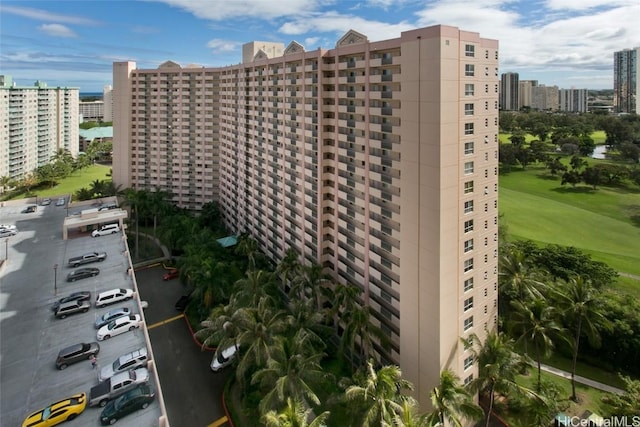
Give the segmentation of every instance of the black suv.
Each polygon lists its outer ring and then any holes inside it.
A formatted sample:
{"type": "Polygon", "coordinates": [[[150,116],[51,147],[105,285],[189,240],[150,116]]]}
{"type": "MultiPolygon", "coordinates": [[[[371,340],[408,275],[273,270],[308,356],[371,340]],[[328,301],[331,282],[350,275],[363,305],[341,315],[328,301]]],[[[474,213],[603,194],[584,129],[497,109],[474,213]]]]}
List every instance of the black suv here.
{"type": "Polygon", "coordinates": [[[68,365],[79,362],[83,360],[89,360],[92,355],[95,356],[100,352],[100,346],[96,341],[91,343],[81,343],[73,345],[63,349],[60,351],[56,360],[56,367],[61,370],[65,369],[68,365]]]}

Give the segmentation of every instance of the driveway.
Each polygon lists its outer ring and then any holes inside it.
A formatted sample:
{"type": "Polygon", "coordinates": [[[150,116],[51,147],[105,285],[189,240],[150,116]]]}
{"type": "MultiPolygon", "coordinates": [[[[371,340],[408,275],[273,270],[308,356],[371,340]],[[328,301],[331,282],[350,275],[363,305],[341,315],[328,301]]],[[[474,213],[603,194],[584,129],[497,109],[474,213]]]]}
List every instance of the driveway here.
{"type": "Polygon", "coordinates": [[[226,370],[221,373],[213,373],[209,367],[213,353],[209,351],[203,351],[193,338],[185,318],[173,308],[175,303],[185,290],[178,279],[163,281],[162,276],[165,270],[159,265],[150,268],[138,269],[135,273],[141,300],[147,301],[149,305],[144,311],[162,388],[169,421],[172,427],[190,426],[197,427],[205,427],[213,424],[217,426],[227,425],[222,420],[225,415],[222,405],[222,392],[230,371],[226,370]]]}

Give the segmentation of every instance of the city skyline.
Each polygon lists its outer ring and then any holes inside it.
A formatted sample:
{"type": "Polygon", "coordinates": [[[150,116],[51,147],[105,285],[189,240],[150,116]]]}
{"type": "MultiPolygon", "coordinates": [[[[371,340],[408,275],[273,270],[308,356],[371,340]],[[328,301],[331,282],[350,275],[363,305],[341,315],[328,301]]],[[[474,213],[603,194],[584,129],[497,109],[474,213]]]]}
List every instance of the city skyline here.
{"type": "Polygon", "coordinates": [[[141,2],[7,1],[0,4],[0,74],[12,75],[17,84],[29,87],[36,80],[46,81],[51,86],[79,87],[82,92],[101,92],[103,85],[112,84],[112,62],[129,60],[136,61],[141,68],[155,68],[168,59],[186,65],[192,62],[209,68],[241,63],[243,43],[256,40],[288,43],[295,40],[308,50],[333,48],[339,37],[350,29],[366,34],[373,41],[400,37],[401,32],[425,26],[439,24],[457,26],[500,41],[500,72],[518,72],[521,78],[564,88],[613,89],[613,52],[640,45],[640,35],[636,30],[640,7],[635,0],[548,0],[535,2],[488,0],[413,1],[409,0],[375,0],[367,2],[318,0],[293,0],[274,3],[261,0],[248,0],[213,3],[209,1],[159,0],[141,2]]]}

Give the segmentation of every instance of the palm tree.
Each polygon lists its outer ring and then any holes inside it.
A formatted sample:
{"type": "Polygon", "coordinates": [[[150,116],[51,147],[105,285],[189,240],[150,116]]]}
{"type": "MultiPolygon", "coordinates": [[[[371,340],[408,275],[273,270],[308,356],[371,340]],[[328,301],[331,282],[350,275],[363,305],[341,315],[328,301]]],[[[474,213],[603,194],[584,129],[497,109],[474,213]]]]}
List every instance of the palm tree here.
{"type": "Polygon", "coordinates": [[[302,402],[308,406],[312,404],[319,405],[320,401],[313,388],[320,384],[329,380],[332,376],[324,371],[319,362],[325,355],[314,347],[313,339],[305,330],[300,330],[296,335],[290,338],[282,337],[277,337],[271,356],[265,367],[252,375],[252,384],[258,384],[271,390],[263,398],[260,404],[261,413],[265,413],[269,409],[276,407],[278,403],[283,403],[289,398],[302,402]]]}
{"type": "Polygon", "coordinates": [[[461,385],[458,377],[450,369],[444,369],[440,375],[440,383],[432,391],[430,396],[432,405],[434,410],[425,417],[429,426],[445,426],[445,419],[449,425],[456,427],[463,427],[463,419],[474,420],[483,419],[483,411],[474,401],[470,393],[461,385]]]}
{"type": "Polygon", "coordinates": [[[246,273],[246,277],[237,281],[234,286],[235,292],[239,300],[244,301],[245,306],[251,307],[255,307],[260,299],[264,297],[275,293],[275,284],[273,274],[264,270],[255,270],[249,269],[246,273]]]}
{"type": "Polygon", "coordinates": [[[539,298],[543,297],[542,292],[545,287],[544,283],[538,280],[539,273],[529,266],[525,257],[524,252],[516,248],[512,248],[501,257],[499,278],[500,290],[511,299],[515,299],[522,302],[528,299],[539,298]]]}
{"type": "Polygon", "coordinates": [[[299,260],[300,256],[298,252],[295,248],[290,247],[286,251],[283,258],[280,261],[276,269],[276,273],[280,276],[283,289],[287,288],[289,279],[296,276],[301,267],[299,260]]]}
{"type": "Polygon", "coordinates": [[[289,313],[286,319],[290,330],[296,333],[301,330],[305,331],[310,335],[314,342],[318,343],[323,348],[326,346],[325,341],[332,334],[332,328],[324,324],[325,317],[323,313],[316,310],[314,306],[307,300],[293,299],[288,302],[289,313]]]}
{"type": "Polygon", "coordinates": [[[538,397],[535,393],[517,383],[515,379],[517,375],[529,366],[529,361],[514,351],[514,342],[502,333],[489,332],[483,344],[476,334],[471,334],[467,340],[463,340],[466,349],[471,351],[475,362],[478,364],[478,378],[473,379],[469,385],[471,391],[478,392],[487,396],[489,400],[486,422],[486,426],[488,427],[492,411],[496,393],[507,396],[513,393],[524,394],[530,397],[538,397]]]}
{"type": "Polygon", "coordinates": [[[238,239],[238,243],[235,250],[236,253],[243,256],[246,256],[248,260],[248,269],[253,271],[256,267],[256,258],[259,253],[258,245],[256,240],[252,239],[250,235],[243,233],[238,239]]]}
{"type": "Polygon", "coordinates": [[[132,188],[124,189],[124,198],[123,205],[132,207],[131,208],[132,215],[135,219],[135,259],[139,259],[139,222],[140,214],[143,208],[147,195],[147,193],[143,190],[136,190],[132,188]]]}
{"type": "Polygon", "coordinates": [[[291,291],[300,298],[304,298],[308,297],[315,303],[317,311],[321,309],[321,303],[320,299],[321,293],[320,288],[324,286],[328,286],[331,282],[330,278],[324,274],[322,265],[314,263],[310,265],[301,267],[300,273],[296,278],[294,285],[291,291]]]}
{"type": "Polygon", "coordinates": [[[575,374],[581,337],[584,332],[590,342],[595,346],[599,345],[600,337],[598,328],[601,327],[609,328],[609,323],[602,312],[600,303],[597,298],[596,291],[590,281],[578,276],[569,280],[565,286],[555,290],[555,294],[558,301],[559,308],[563,314],[565,322],[572,333],[572,369],[571,373],[572,393],[572,400],[576,401],[577,397],[575,387],[575,374]]]}
{"type": "Polygon", "coordinates": [[[154,240],[157,236],[156,232],[157,226],[157,221],[158,217],[169,210],[170,206],[168,199],[170,198],[170,194],[167,192],[156,188],[155,191],[149,194],[148,204],[148,208],[149,212],[153,215],[153,220],[154,240]]]}
{"type": "Polygon", "coordinates": [[[556,312],[555,308],[548,305],[547,300],[539,298],[528,304],[518,301],[512,301],[511,304],[514,309],[509,325],[511,330],[515,331],[520,334],[518,340],[533,344],[538,373],[536,390],[540,393],[541,387],[541,358],[549,355],[554,347],[554,338],[564,339],[564,334],[562,328],[555,322],[556,312]]]}
{"type": "Polygon", "coordinates": [[[393,419],[393,425],[396,427],[430,427],[430,426],[425,415],[420,415],[415,412],[418,410],[418,402],[414,398],[407,396],[401,403],[401,411],[393,419]]]}
{"type": "Polygon", "coordinates": [[[236,343],[242,349],[246,349],[240,358],[236,372],[238,381],[242,384],[247,373],[253,368],[262,368],[271,357],[277,336],[286,329],[285,311],[274,309],[271,297],[262,297],[255,308],[242,308],[237,310],[233,317],[233,326],[237,328],[236,343]]]}
{"type": "Polygon", "coordinates": [[[7,187],[12,180],[10,176],[5,176],[7,175],[0,177],[0,187],[2,187],[2,193],[4,193],[5,192],[7,187]]]}
{"type": "Polygon", "coordinates": [[[369,360],[366,367],[367,371],[366,377],[361,385],[350,385],[345,392],[346,400],[360,403],[364,411],[364,415],[361,426],[367,427],[391,425],[396,417],[402,414],[402,401],[407,398],[401,392],[413,390],[413,384],[401,378],[401,371],[399,367],[394,365],[384,366],[378,370],[374,368],[373,361],[369,360]]]}
{"type": "Polygon", "coordinates": [[[326,427],[325,421],[330,415],[329,411],[325,411],[311,420],[312,410],[311,408],[306,409],[302,402],[287,398],[287,406],[278,412],[274,410],[270,411],[263,415],[262,420],[267,427],[326,427]]]}
{"type": "Polygon", "coordinates": [[[355,307],[359,307],[359,295],[363,292],[361,288],[349,284],[345,285],[337,283],[331,292],[331,295],[327,297],[333,304],[330,310],[328,310],[327,315],[336,328],[336,334],[338,328],[340,319],[342,318],[341,313],[351,313],[355,307]]]}

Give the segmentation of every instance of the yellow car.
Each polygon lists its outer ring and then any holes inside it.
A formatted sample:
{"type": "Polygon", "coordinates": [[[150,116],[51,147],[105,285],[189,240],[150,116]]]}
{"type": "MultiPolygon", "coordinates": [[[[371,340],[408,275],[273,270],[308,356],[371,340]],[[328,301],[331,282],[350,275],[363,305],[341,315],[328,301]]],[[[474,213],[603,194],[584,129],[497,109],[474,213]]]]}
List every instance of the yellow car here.
{"type": "Polygon", "coordinates": [[[73,420],[86,409],[87,402],[85,393],[80,393],[54,403],[43,409],[29,415],[22,425],[22,427],[48,427],[57,425],[65,421],[73,420]]]}

